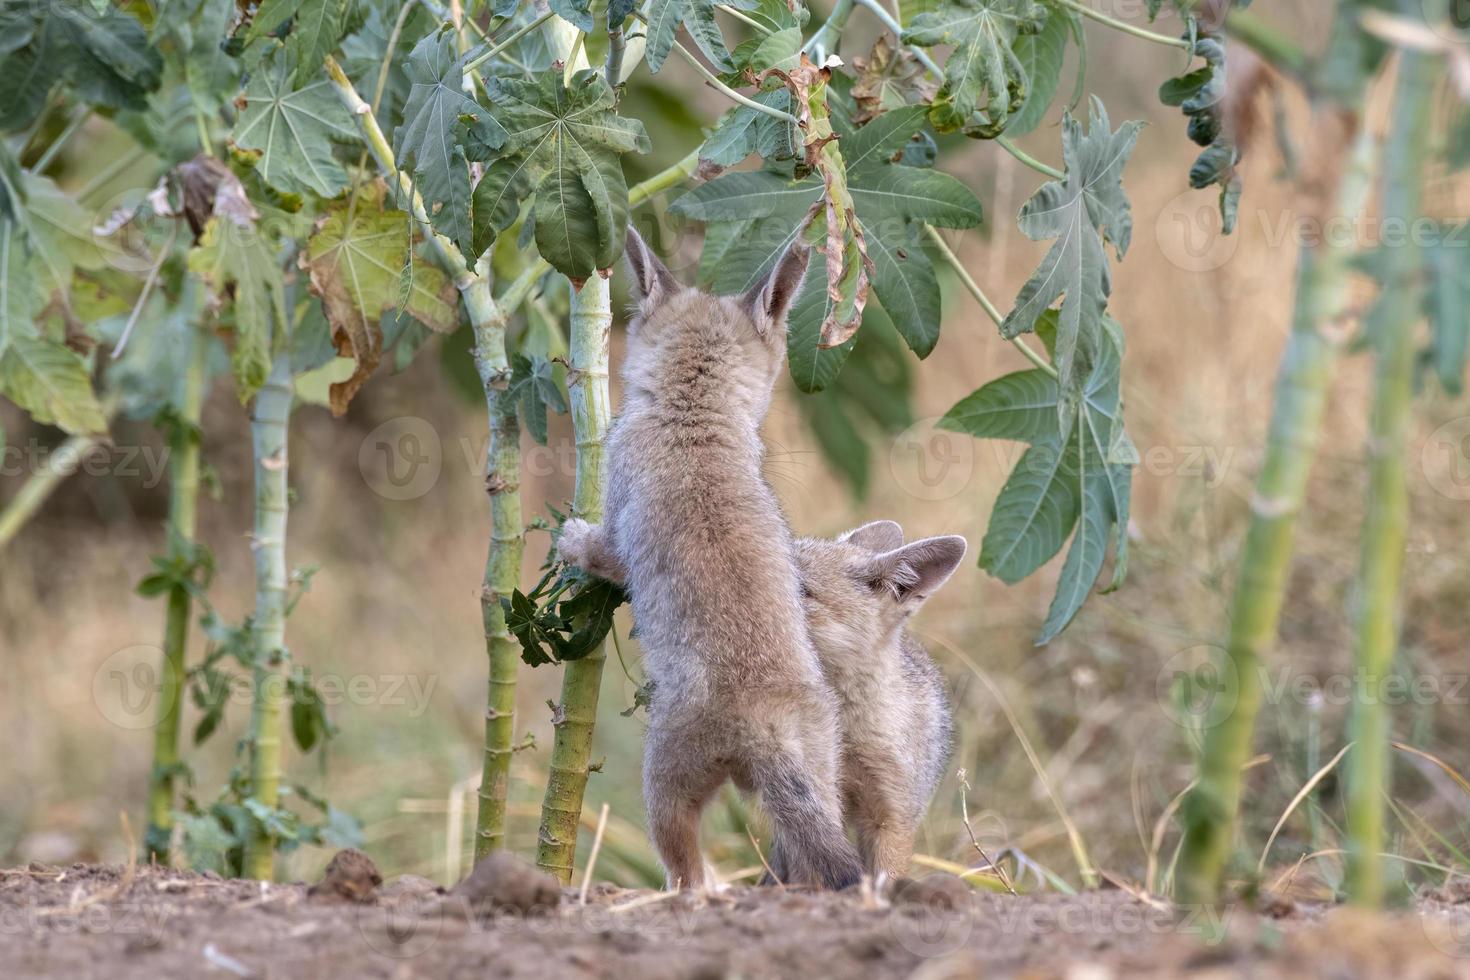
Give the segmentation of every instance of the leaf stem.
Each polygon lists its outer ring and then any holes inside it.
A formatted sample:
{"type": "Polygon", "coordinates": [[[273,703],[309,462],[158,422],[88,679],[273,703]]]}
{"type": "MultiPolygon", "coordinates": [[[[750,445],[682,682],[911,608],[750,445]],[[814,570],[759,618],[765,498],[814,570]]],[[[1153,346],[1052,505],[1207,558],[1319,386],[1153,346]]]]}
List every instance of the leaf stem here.
{"type": "Polygon", "coordinates": [[[799,125],[797,118],[788,112],[763,104],[744,95],[727,86],[678,41],[674,40],[673,48],[705,79],[706,83],[736,103],[795,126],[799,125]]]}
{"type": "Polygon", "coordinates": [[[737,8],[723,4],[719,4],[717,9],[740,21],[766,37],[774,32],[767,26],[755,20],[737,8]]]}
{"type": "Polygon", "coordinates": [[[473,70],[548,22],[556,15],[548,11],[514,32],[502,41],[466,62],[464,67],[466,71],[473,70]]]}
{"type": "MultiPolygon", "coordinates": [[[[925,229],[928,236],[941,256],[956,273],[972,296],[978,301],[986,313],[999,328],[1005,319],[934,227],[926,225],[925,229]]],[[[1030,362],[1053,379],[1058,377],[1057,370],[1036,352],[1020,337],[1014,337],[1009,340],[1030,362]]]]}
{"type": "Polygon", "coordinates": [[[30,169],[32,173],[42,174],[85,122],[90,118],[92,111],[91,107],[80,107],[58,136],[45,150],[30,169]]]}
{"type": "Polygon", "coordinates": [[[1055,180],[1064,180],[1066,176],[1064,172],[1035,159],[1015,145],[1012,141],[1003,135],[996,136],[994,141],[1024,165],[1055,180]]]}
{"type": "Polygon", "coordinates": [[[1182,38],[1174,38],[1132,25],[1106,14],[1099,12],[1076,0],[1052,0],[1056,5],[1069,9],[1123,33],[1156,43],[1189,51],[1193,50],[1190,42],[1182,38]]]}

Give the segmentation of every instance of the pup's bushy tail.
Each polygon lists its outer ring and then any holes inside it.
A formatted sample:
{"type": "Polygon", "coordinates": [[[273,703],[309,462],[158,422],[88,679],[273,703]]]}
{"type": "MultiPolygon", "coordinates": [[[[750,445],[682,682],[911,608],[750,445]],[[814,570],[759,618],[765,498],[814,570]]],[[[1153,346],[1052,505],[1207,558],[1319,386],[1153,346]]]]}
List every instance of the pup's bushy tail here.
{"type": "Polygon", "coordinates": [[[843,830],[840,808],[833,792],[821,792],[801,767],[788,757],[770,761],[758,775],[756,788],[762,805],[772,822],[775,838],[771,859],[772,869],[783,883],[812,885],[840,891],[859,882],[863,871],[859,856],[843,830]]]}

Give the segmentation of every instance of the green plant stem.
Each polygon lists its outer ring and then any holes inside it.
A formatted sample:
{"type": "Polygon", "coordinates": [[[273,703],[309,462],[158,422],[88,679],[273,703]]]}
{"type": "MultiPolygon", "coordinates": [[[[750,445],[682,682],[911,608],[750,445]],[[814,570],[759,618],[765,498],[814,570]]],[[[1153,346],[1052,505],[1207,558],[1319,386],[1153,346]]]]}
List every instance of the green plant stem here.
{"type": "Polygon", "coordinates": [[[737,8],[723,4],[719,4],[717,9],[739,21],[764,36],[769,36],[773,31],[766,25],[761,23],[737,8]]]}
{"type": "Polygon", "coordinates": [[[1227,35],[1251,50],[1264,61],[1284,74],[1299,79],[1307,76],[1311,63],[1306,53],[1287,35],[1270,27],[1255,14],[1249,11],[1231,9],[1227,15],[1224,25],[1227,35]]]}
{"type": "MultiPolygon", "coordinates": [[[[1368,447],[1370,482],[1362,545],[1358,600],[1355,696],[1350,722],[1355,748],[1350,756],[1347,787],[1348,891],[1355,904],[1376,907],[1383,903],[1385,889],[1381,853],[1384,849],[1385,797],[1390,784],[1390,716],[1384,688],[1393,668],[1400,626],[1399,603],[1408,518],[1407,447],[1415,361],[1414,330],[1423,304],[1418,257],[1412,248],[1386,248],[1382,305],[1374,318],[1375,390],[1368,447]]],[[[1435,76],[1429,56],[1407,49],[1400,62],[1391,133],[1384,156],[1383,220],[1399,220],[1408,228],[1421,215],[1424,166],[1427,158],[1435,76]]]]}
{"type": "MultiPolygon", "coordinates": [[[[567,884],[573,872],[578,828],[589,771],[594,729],[606,651],[604,643],[585,657],[565,664],[560,702],[554,713],[555,735],[543,805],[537,852],[537,865],[567,884]]],[[[596,523],[601,521],[604,485],[603,462],[605,440],[611,417],[608,377],[611,319],[609,281],[596,275],[572,293],[569,333],[568,383],[577,454],[572,515],[596,523]]]]}
{"type": "MultiPolygon", "coordinates": [[[[186,650],[192,603],[189,588],[178,583],[169,589],[160,680],[158,721],[156,725],[145,846],[147,859],[168,863],[175,796],[175,768],[180,760],[178,744],[186,676],[186,650]]],[[[195,550],[200,469],[200,423],[206,376],[207,338],[197,333],[189,334],[190,358],[185,377],[183,402],[169,439],[170,491],[168,526],[168,555],[177,567],[192,561],[195,550]]]]}
{"type": "MultiPolygon", "coordinates": [[[[925,230],[931,242],[942,258],[956,273],[965,287],[978,302],[997,327],[1003,324],[1004,318],[935,228],[926,225],[925,230]]],[[[1019,336],[1009,340],[1031,363],[1054,379],[1058,377],[1056,369],[1037,353],[1019,336]]]]}
{"type": "MultiPolygon", "coordinates": [[[[255,486],[255,523],[252,543],[255,559],[256,602],[252,632],[254,647],[254,686],[249,746],[251,797],[270,810],[278,806],[282,764],[283,708],[287,701],[285,627],[288,579],[285,545],[288,508],[288,427],[293,395],[289,352],[282,351],[275,356],[266,382],[255,397],[251,420],[255,486]]],[[[248,877],[269,881],[273,877],[275,840],[261,822],[252,819],[244,850],[243,873],[248,877]]]]}
{"type": "Polygon", "coordinates": [[[1193,48],[1187,39],[1171,37],[1132,25],[1096,10],[1076,0],[1051,0],[1057,5],[1071,10],[1128,35],[1155,43],[1189,51],[1193,48]]]}
{"type": "MultiPolygon", "coordinates": [[[[1206,732],[1199,782],[1183,804],[1184,835],[1178,874],[1179,900],[1190,905],[1216,901],[1223,872],[1232,851],[1242,780],[1263,695],[1260,671],[1263,656],[1276,637],[1290,562],[1295,526],[1316,451],[1338,344],[1329,335],[1330,326],[1344,311],[1351,248],[1329,236],[1301,250],[1292,330],[1280,363],[1265,456],[1252,500],[1250,525],[1240,561],[1231,605],[1229,639],[1217,676],[1223,679],[1221,697],[1235,695],[1222,720],[1206,732]]],[[[1340,183],[1332,214],[1352,218],[1362,214],[1373,180],[1374,148],[1370,135],[1361,133],[1340,183]]]]}
{"type": "Polygon", "coordinates": [[[1056,180],[1064,180],[1066,176],[1065,172],[1035,159],[1015,145],[1011,140],[1003,135],[999,135],[994,138],[995,142],[1022,164],[1044,175],[1056,180]]]}
{"type": "Polygon", "coordinates": [[[514,717],[520,656],[518,645],[507,628],[501,597],[508,598],[519,584],[524,548],[524,529],[520,491],[520,424],[515,401],[507,394],[509,367],[505,337],[508,312],[492,298],[487,276],[478,275],[460,291],[475,337],[474,361],[485,392],[489,434],[485,487],[490,502],[491,528],[480,596],[483,632],[489,668],[481,780],[474,846],[476,860],[505,845],[510,763],[514,752],[514,717]]]}
{"type": "Polygon", "coordinates": [[[836,53],[837,45],[855,6],[855,0],[836,0],[831,12],[821,26],[802,46],[802,51],[812,54],[815,61],[821,62],[827,55],[836,53]]]}
{"type": "Polygon", "coordinates": [[[552,11],[547,11],[494,45],[484,52],[467,61],[464,67],[465,71],[470,71],[475,69],[547,23],[556,15],[552,11]]]}

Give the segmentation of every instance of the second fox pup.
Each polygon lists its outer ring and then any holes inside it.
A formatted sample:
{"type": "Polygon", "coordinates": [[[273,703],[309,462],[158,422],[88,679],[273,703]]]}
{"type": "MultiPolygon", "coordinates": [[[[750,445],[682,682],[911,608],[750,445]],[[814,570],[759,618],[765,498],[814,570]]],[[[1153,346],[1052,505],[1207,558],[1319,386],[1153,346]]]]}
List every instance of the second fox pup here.
{"type": "Polygon", "coordinates": [[[740,297],[718,297],[682,287],[633,231],[626,249],[640,303],[628,332],[622,407],[608,439],[609,468],[604,509],[607,551],[626,574],[648,673],[654,684],[644,756],[644,793],[651,836],[673,887],[702,888],[708,885],[698,839],[699,815],[727,778],[758,796],[779,837],[779,856],[793,882],[838,889],[857,883],[862,873],[857,853],[844,834],[838,793],[838,709],[807,632],[791,533],[761,472],[764,449],[759,433],[786,350],[786,315],[805,274],[807,251],[799,246],[781,255],[767,278],[740,297]]]}
{"type": "MultiPolygon", "coordinates": [[[[910,615],[944,584],[963,559],[967,542],[957,535],[928,538],[905,545],[898,523],[878,520],[833,539],[801,538],[796,549],[809,632],[839,705],[842,740],[840,785],[845,817],[854,828],[866,871],[898,878],[907,873],[918,828],[944,772],[953,747],[954,729],[952,711],[939,668],[904,626],[910,615]]],[[[601,527],[574,520],[565,525],[559,549],[560,558],[610,581],[624,583],[626,573],[609,550],[601,527]]],[[[773,870],[785,880],[779,857],[773,870]]]]}

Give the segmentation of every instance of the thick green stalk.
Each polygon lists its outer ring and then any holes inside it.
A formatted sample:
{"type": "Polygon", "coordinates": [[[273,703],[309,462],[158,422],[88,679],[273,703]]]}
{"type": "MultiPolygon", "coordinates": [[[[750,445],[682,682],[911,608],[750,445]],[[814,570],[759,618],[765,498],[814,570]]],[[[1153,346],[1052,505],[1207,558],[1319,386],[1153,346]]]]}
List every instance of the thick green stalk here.
{"type": "MultiPolygon", "coordinates": [[[[1184,803],[1185,832],[1179,868],[1178,893],[1182,902],[1195,904],[1215,901],[1231,851],[1241,790],[1242,768],[1248,760],[1255,721],[1262,701],[1261,658],[1275,640],[1289,567],[1295,526],[1318,443],[1331,373],[1339,346],[1328,334],[1344,308],[1351,246],[1335,236],[1324,236],[1301,250],[1292,329],[1279,369],[1265,458],[1253,496],[1251,521],[1240,561],[1230,615],[1230,633],[1219,676],[1232,678],[1236,696],[1223,719],[1206,733],[1199,783],[1184,803]]],[[[1373,178],[1374,146],[1366,132],[1359,136],[1352,161],[1341,179],[1333,215],[1354,219],[1362,213],[1373,178]]]]}
{"type": "MultiPolygon", "coordinates": [[[[288,425],[293,395],[289,353],[283,351],[276,356],[264,387],[255,396],[251,420],[255,484],[255,523],[252,543],[255,559],[256,606],[253,622],[255,669],[249,748],[251,797],[272,810],[278,805],[281,774],[283,708],[287,700],[285,629],[288,579],[285,548],[288,507],[288,425]]],[[[258,821],[253,821],[245,846],[243,872],[245,876],[267,881],[273,877],[275,840],[258,821]]]]}
{"type": "MultiPolygon", "coordinates": [[[[1402,243],[1385,249],[1384,296],[1374,318],[1376,354],[1375,391],[1368,448],[1370,484],[1363,537],[1358,601],[1355,697],[1350,725],[1355,745],[1350,756],[1347,787],[1348,889],[1354,903],[1378,907],[1385,897],[1382,863],[1385,799],[1390,774],[1389,713],[1383,686],[1392,671],[1400,625],[1399,598],[1408,519],[1407,448],[1415,355],[1413,332],[1423,300],[1415,250],[1402,243]]],[[[1383,217],[1410,227],[1421,214],[1424,163],[1427,157],[1434,78],[1432,59],[1415,51],[1405,51],[1400,65],[1392,130],[1385,156],[1383,217]]]]}
{"type": "Polygon", "coordinates": [[[475,842],[476,860],[505,845],[507,796],[513,745],[517,675],[520,662],[519,647],[507,628],[500,597],[509,597],[519,583],[524,545],[524,531],[520,493],[520,426],[515,403],[506,393],[509,371],[505,340],[506,317],[492,297],[487,276],[480,275],[461,285],[461,293],[475,336],[475,362],[485,391],[490,434],[485,485],[490,501],[492,525],[481,592],[482,621],[489,667],[484,749],[475,842]]]}
{"type": "MultiPolygon", "coordinates": [[[[158,720],[155,730],[154,760],[150,783],[149,820],[145,841],[148,859],[167,863],[173,826],[175,767],[179,761],[178,741],[186,674],[186,646],[191,610],[191,594],[184,585],[175,585],[168,593],[163,655],[161,665],[158,720]]],[[[190,360],[186,371],[183,402],[170,438],[170,498],[168,524],[168,556],[177,564],[192,561],[195,542],[200,465],[199,428],[205,384],[207,341],[199,334],[190,334],[190,360]]]]}
{"type": "MultiPolygon", "coordinates": [[[[579,821],[589,769],[602,673],[606,657],[604,644],[585,657],[565,664],[560,703],[554,713],[555,736],[543,806],[537,852],[537,865],[567,883],[572,875],[579,821]]],[[[604,480],[603,458],[611,414],[608,380],[611,316],[609,283],[596,275],[571,295],[568,383],[577,454],[572,515],[595,523],[601,520],[604,480]]]]}

